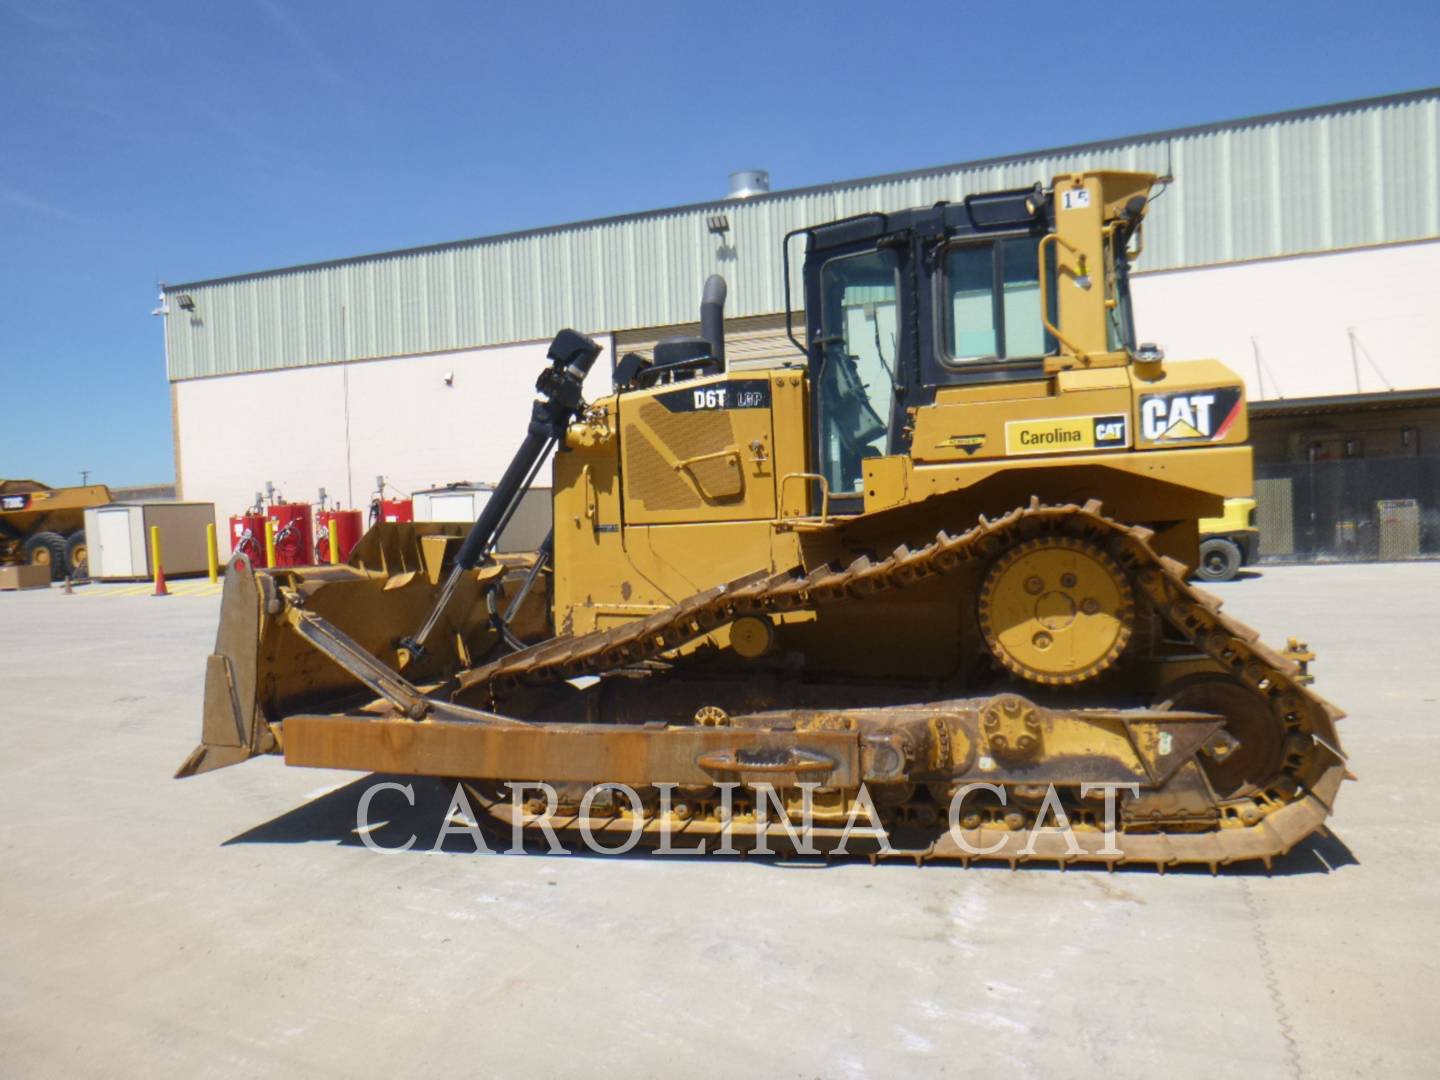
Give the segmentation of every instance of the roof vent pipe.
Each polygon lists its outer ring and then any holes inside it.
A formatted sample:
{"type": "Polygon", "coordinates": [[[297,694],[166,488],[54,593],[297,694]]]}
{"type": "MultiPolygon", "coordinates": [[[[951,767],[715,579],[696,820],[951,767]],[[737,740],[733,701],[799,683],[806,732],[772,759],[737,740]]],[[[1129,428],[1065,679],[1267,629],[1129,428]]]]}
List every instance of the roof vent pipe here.
{"type": "Polygon", "coordinates": [[[724,307],[727,295],[727,284],[723,276],[713,273],[707,279],[703,288],[700,314],[701,336],[711,345],[711,357],[717,362],[719,372],[725,370],[724,307]]]}
{"type": "Polygon", "coordinates": [[[730,191],[727,197],[731,199],[741,199],[770,192],[770,180],[768,171],[755,169],[735,171],[729,174],[730,191]]]}

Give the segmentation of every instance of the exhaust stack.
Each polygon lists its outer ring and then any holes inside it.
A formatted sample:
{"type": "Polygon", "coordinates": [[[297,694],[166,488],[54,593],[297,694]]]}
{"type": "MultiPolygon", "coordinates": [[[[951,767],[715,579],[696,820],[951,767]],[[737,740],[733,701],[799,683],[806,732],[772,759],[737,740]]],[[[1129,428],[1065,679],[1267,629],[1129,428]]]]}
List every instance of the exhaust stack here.
{"type": "Polygon", "coordinates": [[[720,372],[725,370],[724,307],[728,290],[724,276],[713,274],[707,278],[703,290],[700,311],[700,324],[701,336],[710,344],[710,354],[720,372]]]}

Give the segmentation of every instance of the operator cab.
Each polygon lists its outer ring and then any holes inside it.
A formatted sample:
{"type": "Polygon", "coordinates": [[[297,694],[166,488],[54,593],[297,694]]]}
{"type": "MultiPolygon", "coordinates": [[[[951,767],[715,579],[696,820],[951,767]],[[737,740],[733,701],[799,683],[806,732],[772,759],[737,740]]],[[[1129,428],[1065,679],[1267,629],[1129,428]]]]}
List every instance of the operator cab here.
{"type": "MultiPolygon", "coordinates": [[[[871,213],[795,232],[807,235],[804,271],[806,342],[794,341],[806,353],[814,394],[814,454],[837,511],[859,510],[864,459],[910,452],[914,409],[934,403],[938,387],[1042,379],[1048,374],[1047,361],[1060,353],[1056,256],[1054,191],[1038,187],[969,197],[962,201],[892,213],[871,213]]],[[[1114,353],[1134,350],[1125,250],[1131,232],[1116,226],[1106,253],[1107,346],[1114,353]]],[[[1085,290],[1099,285],[1070,274],[1070,280],[1085,290]]],[[[1143,199],[1133,215],[1138,226],[1143,199]]]]}

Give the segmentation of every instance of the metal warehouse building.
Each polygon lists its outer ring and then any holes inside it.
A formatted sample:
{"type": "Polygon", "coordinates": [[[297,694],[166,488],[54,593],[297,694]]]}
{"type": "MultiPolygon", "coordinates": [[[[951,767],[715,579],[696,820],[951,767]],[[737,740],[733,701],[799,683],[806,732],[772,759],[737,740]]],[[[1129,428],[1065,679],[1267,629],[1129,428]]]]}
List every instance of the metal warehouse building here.
{"type": "MultiPolygon", "coordinates": [[[[1440,93],[1436,89],[954,165],[163,287],[177,487],[183,499],[215,501],[222,515],[241,511],[268,481],[292,500],[311,499],[321,486],[348,505],[365,505],[380,473],[403,492],[458,481],[496,481],[524,431],[533,381],[553,332],[570,325],[600,339],[610,360],[672,334],[691,332],[703,280],[717,270],[730,282],[729,352],[732,365],[771,365],[799,358],[785,337],[781,241],[790,229],[873,210],[892,210],[1049,181],[1057,173],[1098,168],[1146,170],[1175,177],[1152,208],[1133,286],[1139,339],[1160,343],[1172,359],[1217,357],[1245,376],[1251,400],[1264,554],[1280,557],[1390,557],[1440,551],[1440,145],[1440,93]]],[[[591,376],[591,394],[605,390],[604,358],[591,376]]]]}

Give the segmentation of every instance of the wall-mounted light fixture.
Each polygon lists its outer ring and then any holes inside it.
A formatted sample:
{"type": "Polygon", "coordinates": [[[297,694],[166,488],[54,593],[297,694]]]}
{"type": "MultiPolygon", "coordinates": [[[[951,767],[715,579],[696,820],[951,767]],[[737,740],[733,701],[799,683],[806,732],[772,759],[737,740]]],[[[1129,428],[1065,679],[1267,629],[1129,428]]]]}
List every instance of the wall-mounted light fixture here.
{"type": "Polygon", "coordinates": [[[193,312],[196,306],[193,297],[189,294],[179,294],[176,299],[179,307],[183,310],[189,312],[193,312]]]}
{"type": "Polygon", "coordinates": [[[455,375],[453,371],[451,371],[446,373],[443,377],[444,384],[448,387],[453,387],[455,375]]]}
{"type": "Polygon", "coordinates": [[[730,227],[728,220],[728,216],[724,214],[710,215],[707,219],[707,229],[709,233],[722,236],[728,232],[730,227]]]}

